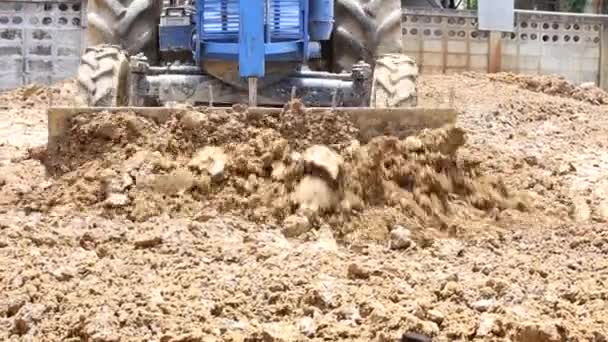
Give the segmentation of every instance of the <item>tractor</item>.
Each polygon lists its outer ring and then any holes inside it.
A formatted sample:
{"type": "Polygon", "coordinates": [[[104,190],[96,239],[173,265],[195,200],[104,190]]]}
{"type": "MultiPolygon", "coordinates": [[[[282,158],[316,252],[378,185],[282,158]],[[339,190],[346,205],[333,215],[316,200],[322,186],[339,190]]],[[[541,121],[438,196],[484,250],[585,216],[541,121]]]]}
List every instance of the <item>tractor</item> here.
{"type": "Polygon", "coordinates": [[[441,126],[456,121],[456,112],[450,108],[417,108],[417,84],[418,68],[415,61],[401,52],[401,0],[162,0],[90,0],[88,10],[87,48],[82,57],[78,75],[79,101],[78,108],[49,108],[49,139],[51,143],[64,134],[68,117],[102,109],[116,108],[143,108],[149,113],[179,104],[211,106],[247,104],[250,109],[280,107],[296,97],[310,110],[320,107],[340,110],[355,120],[362,131],[369,131],[371,135],[386,134],[405,126],[420,128],[441,126]]]}
{"type": "Polygon", "coordinates": [[[155,0],[134,0],[127,7],[117,0],[92,0],[97,7],[88,17],[91,41],[99,43],[88,48],[82,59],[78,80],[84,104],[90,106],[155,106],[173,102],[197,104],[247,102],[252,106],[263,105],[267,106],[282,105],[295,95],[308,106],[329,107],[403,107],[416,105],[416,79],[418,71],[414,61],[400,53],[400,3],[373,0],[365,5],[349,0],[305,0],[206,0],[190,1],[165,0],[160,6],[160,17],[156,17],[155,0]],[[159,19],[153,23],[146,22],[142,16],[159,19]],[[110,27],[108,17],[117,17],[110,27]],[[336,22],[336,8],[342,10],[336,22]]]}

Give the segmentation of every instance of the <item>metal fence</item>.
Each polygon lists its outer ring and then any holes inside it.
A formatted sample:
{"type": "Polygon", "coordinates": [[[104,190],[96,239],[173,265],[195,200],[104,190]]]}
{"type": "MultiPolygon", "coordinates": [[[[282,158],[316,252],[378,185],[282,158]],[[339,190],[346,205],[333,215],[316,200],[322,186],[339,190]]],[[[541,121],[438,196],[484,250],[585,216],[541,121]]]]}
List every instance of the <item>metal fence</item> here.
{"type": "Polygon", "coordinates": [[[47,84],[75,76],[78,66],[83,43],[84,9],[86,2],[83,0],[1,0],[0,5],[0,89],[8,89],[32,83],[47,84]]]}

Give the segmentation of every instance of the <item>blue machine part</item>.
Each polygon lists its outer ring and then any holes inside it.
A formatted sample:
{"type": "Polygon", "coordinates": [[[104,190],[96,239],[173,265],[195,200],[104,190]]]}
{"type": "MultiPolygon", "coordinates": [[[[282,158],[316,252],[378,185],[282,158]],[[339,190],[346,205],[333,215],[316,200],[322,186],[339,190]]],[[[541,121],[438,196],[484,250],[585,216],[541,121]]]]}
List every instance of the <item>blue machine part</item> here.
{"type": "Polygon", "coordinates": [[[161,52],[192,51],[192,34],[194,24],[192,20],[193,16],[193,9],[185,7],[172,7],[168,8],[164,8],[161,16],[159,32],[159,48],[161,52]]]}
{"type": "Polygon", "coordinates": [[[168,51],[191,50],[192,25],[181,25],[179,26],[167,26],[161,27],[159,37],[159,47],[161,51],[168,51]]]}
{"type": "Polygon", "coordinates": [[[251,1],[253,2],[240,1],[240,14],[239,51],[239,75],[242,77],[263,77],[265,73],[265,38],[264,25],[265,9],[264,2],[251,1]]]}
{"type": "Polygon", "coordinates": [[[307,23],[303,20],[308,14],[308,0],[278,0],[244,1],[241,8],[239,0],[203,0],[197,2],[199,26],[199,41],[197,55],[197,60],[211,59],[228,60],[238,60],[239,46],[239,30],[259,32],[260,25],[264,29],[263,40],[259,41],[265,45],[265,59],[269,61],[281,60],[285,61],[304,60],[308,45],[307,23]],[[240,10],[247,11],[251,8],[262,5],[266,14],[261,17],[262,21],[250,21],[246,24],[258,27],[242,26],[240,10]]]}
{"type": "Polygon", "coordinates": [[[334,17],[334,0],[310,0],[310,22],[309,31],[311,41],[318,41],[329,40],[333,31],[334,17]]]}
{"type": "Polygon", "coordinates": [[[320,56],[320,45],[317,40],[329,39],[333,23],[333,0],[200,0],[195,3],[197,12],[195,20],[197,24],[194,46],[195,59],[199,64],[205,60],[216,60],[239,61],[240,77],[263,77],[263,68],[259,67],[266,62],[281,61],[303,61],[320,56]],[[315,11],[314,21],[310,16],[310,5],[314,5],[315,11]],[[315,26],[313,32],[316,39],[310,38],[310,27],[311,23],[315,26]]]}

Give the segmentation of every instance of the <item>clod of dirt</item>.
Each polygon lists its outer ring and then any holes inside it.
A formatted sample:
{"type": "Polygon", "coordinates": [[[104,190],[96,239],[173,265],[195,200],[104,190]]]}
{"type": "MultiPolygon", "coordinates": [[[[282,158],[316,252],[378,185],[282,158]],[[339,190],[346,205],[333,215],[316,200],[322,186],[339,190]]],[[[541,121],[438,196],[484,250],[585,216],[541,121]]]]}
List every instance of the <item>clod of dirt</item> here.
{"type": "Polygon", "coordinates": [[[314,336],[316,329],[316,325],[314,319],[310,317],[306,316],[301,319],[298,323],[298,329],[303,335],[307,337],[311,337],[314,336]]]}
{"type": "Polygon", "coordinates": [[[600,201],[600,202],[597,206],[595,211],[598,221],[604,222],[608,222],[608,199],[605,199],[600,201]]]}
{"type": "Polygon", "coordinates": [[[272,166],[272,170],[271,177],[274,181],[283,181],[285,178],[286,171],[286,167],[285,163],[281,162],[273,162],[272,166]]]}
{"type": "Polygon", "coordinates": [[[560,163],[558,167],[554,172],[554,175],[558,175],[561,176],[569,174],[573,172],[576,172],[576,170],[575,166],[571,163],[560,163]]]}
{"type": "Polygon", "coordinates": [[[422,141],[418,138],[416,137],[410,136],[405,139],[405,146],[408,152],[417,152],[422,150],[424,146],[423,145],[422,141]]]}
{"type": "Polygon", "coordinates": [[[343,163],[342,158],[336,153],[326,146],[319,145],[315,145],[308,148],[303,154],[302,158],[306,165],[318,168],[325,172],[331,179],[335,181],[338,179],[339,173],[343,163]]]}
{"type": "Polygon", "coordinates": [[[550,323],[536,324],[538,323],[523,323],[520,327],[518,332],[515,337],[515,341],[520,342],[558,342],[564,340],[556,324],[550,323]]]}
{"type": "Polygon", "coordinates": [[[432,338],[431,337],[416,333],[404,333],[401,338],[400,342],[431,342],[432,338]]]}
{"type": "Polygon", "coordinates": [[[369,269],[365,266],[357,263],[353,263],[349,265],[347,270],[347,274],[350,279],[369,279],[371,275],[371,273],[369,269]]]}
{"type": "Polygon", "coordinates": [[[134,246],[137,248],[151,248],[160,245],[163,241],[162,237],[155,235],[150,235],[152,236],[148,236],[142,237],[134,241],[134,246]]]}
{"type": "Polygon", "coordinates": [[[222,148],[218,147],[206,147],[201,150],[197,151],[193,157],[188,164],[189,167],[200,172],[206,171],[214,179],[220,178],[223,174],[227,161],[227,157],[222,148]]]}
{"type": "Polygon", "coordinates": [[[390,245],[391,249],[396,249],[394,250],[402,249],[406,249],[411,247],[415,245],[415,243],[412,239],[412,235],[410,230],[402,226],[398,225],[391,231],[390,236],[390,245]]]}
{"type": "Polygon", "coordinates": [[[476,332],[476,336],[481,337],[488,337],[492,335],[501,335],[502,329],[502,323],[495,314],[483,313],[480,317],[478,325],[476,332]]]}
{"type": "Polygon", "coordinates": [[[76,273],[74,269],[70,267],[59,267],[51,272],[51,273],[57,280],[62,281],[67,281],[71,279],[75,276],[75,272],[76,273]]]}
{"type": "Polygon", "coordinates": [[[441,312],[437,310],[429,310],[428,312],[427,310],[427,315],[428,319],[434,322],[439,325],[444,321],[445,317],[445,315],[441,312]]]}
{"type": "Polygon", "coordinates": [[[588,222],[591,218],[591,210],[587,202],[586,198],[580,196],[576,196],[572,202],[572,214],[571,212],[572,217],[576,222],[583,223],[588,222]]]}
{"type": "Polygon", "coordinates": [[[24,101],[28,100],[31,96],[39,92],[43,89],[42,86],[35,84],[31,84],[33,85],[26,86],[23,90],[22,96],[22,100],[24,101]]]}
{"type": "Polygon", "coordinates": [[[205,122],[207,118],[207,116],[203,113],[196,111],[189,111],[182,116],[181,121],[182,126],[186,129],[191,130],[195,130],[201,127],[205,122]]]}
{"type": "Polygon", "coordinates": [[[121,340],[120,336],[118,333],[119,322],[116,316],[108,306],[103,306],[100,311],[87,318],[81,330],[81,335],[87,339],[92,341],[111,342],[117,342],[121,340]]]}
{"type": "Polygon", "coordinates": [[[337,313],[337,318],[342,321],[345,321],[351,324],[357,324],[361,323],[361,316],[358,307],[354,305],[350,304],[351,305],[347,305],[343,306],[337,310],[336,315],[337,313]]]}
{"type": "Polygon", "coordinates": [[[290,238],[297,237],[309,231],[311,227],[308,217],[297,215],[290,215],[284,220],[283,225],[284,226],[283,233],[286,237],[290,238]]]}
{"type": "Polygon", "coordinates": [[[284,323],[267,323],[262,326],[259,330],[253,333],[246,338],[245,341],[261,341],[284,342],[293,341],[298,334],[294,326],[284,323]]]}
{"type": "Polygon", "coordinates": [[[496,305],[495,300],[491,299],[482,299],[484,300],[479,300],[471,304],[471,307],[476,310],[480,312],[485,312],[490,310],[496,305]]]}
{"type": "Polygon", "coordinates": [[[335,190],[330,187],[325,181],[317,177],[311,176],[306,176],[300,181],[293,194],[293,201],[298,204],[299,208],[302,212],[311,212],[316,213],[322,211],[327,211],[334,208],[338,202],[338,195],[335,190]]]}
{"type": "Polygon", "coordinates": [[[110,193],[107,198],[104,202],[103,205],[109,208],[118,208],[126,206],[129,202],[129,199],[127,195],[119,193],[110,193]]]}
{"type": "Polygon", "coordinates": [[[28,303],[23,306],[19,311],[14,319],[13,329],[16,334],[23,335],[31,329],[33,325],[42,320],[45,313],[47,309],[45,305],[41,304],[34,304],[28,303]]]}
{"type": "Polygon", "coordinates": [[[28,296],[24,295],[17,295],[10,298],[4,298],[0,304],[0,315],[8,317],[14,316],[29,300],[28,296]]]}

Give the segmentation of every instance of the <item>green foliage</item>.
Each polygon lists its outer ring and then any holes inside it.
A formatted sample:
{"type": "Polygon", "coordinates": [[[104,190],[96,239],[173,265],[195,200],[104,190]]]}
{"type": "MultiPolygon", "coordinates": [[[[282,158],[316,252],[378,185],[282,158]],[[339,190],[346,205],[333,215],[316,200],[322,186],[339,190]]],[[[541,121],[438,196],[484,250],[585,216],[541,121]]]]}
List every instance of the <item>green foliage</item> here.
{"type": "Polygon", "coordinates": [[[586,3],[587,0],[568,0],[568,8],[570,12],[573,12],[582,13],[585,7],[586,3]]]}

